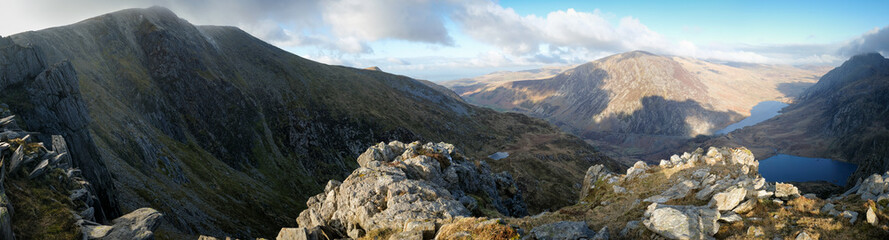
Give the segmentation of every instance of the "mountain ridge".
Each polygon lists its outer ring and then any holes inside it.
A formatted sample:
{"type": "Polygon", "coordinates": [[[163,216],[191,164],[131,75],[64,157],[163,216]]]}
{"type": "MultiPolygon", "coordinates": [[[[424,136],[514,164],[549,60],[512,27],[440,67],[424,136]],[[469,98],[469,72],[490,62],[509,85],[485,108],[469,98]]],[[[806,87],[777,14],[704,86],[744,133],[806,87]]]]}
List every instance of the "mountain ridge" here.
{"type": "Polygon", "coordinates": [[[493,170],[513,172],[514,178],[524,180],[520,186],[531,210],[540,211],[543,205],[571,205],[575,189],[571,187],[586,166],[603,162],[617,170],[624,166],[612,162],[578,139],[562,132],[543,121],[516,114],[505,114],[469,105],[426,82],[381,72],[320,64],[286,52],[233,27],[194,26],[165,8],[154,7],[147,9],[130,9],[94,17],[71,25],[17,34],[7,38],[18,44],[39,47],[49,62],[68,60],[76,71],[84,101],[91,118],[88,128],[116,186],[121,209],[130,210],[150,206],[164,213],[165,217],[157,234],[175,238],[201,234],[239,236],[272,235],[279,227],[293,224],[306,199],[321,189],[328,179],[343,179],[358,164],[354,160],[369,143],[394,140],[446,141],[456,143],[470,156],[481,159],[494,152],[511,149],[509,161],[490,162],[493,170]],[[537,178],[534,174],[541,171],[562,172],[537,178]]]}

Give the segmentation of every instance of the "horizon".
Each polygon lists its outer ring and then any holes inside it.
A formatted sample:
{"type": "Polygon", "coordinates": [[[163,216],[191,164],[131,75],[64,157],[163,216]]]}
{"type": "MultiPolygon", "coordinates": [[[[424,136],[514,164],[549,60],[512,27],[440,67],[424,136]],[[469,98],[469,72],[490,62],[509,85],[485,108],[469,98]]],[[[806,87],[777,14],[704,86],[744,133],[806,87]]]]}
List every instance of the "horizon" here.
{"type": "Polygon", "coordinates": [[[477,0],[417,1],[318,1],[309,0],[293,2],[271,0],[250,2],[176,2],[161,0],[141,0],[124,2],[97,0],[74,3],[54,0],[14,1],[0,17],[0,35],[7,36],[22,32],[72,24],[95,16],[130,8],[165,7],[195,25],[225,25],[238,27],[260,39],[294,54],[322,63],[360,68],[376,66],[387,72],[438,82],[473,77],[495,72],[528,70],[549,66],[576,65],[619,53],[639,50],[665,56],[680,56],[716,62],[731,62],[764,64],[837,66],[851,56],[874,51],[885,56],[889,50],[889,16],[882,14],[881,9],[889,9],[889,2],[867,1],[847,4],[818,1],[796,6],[792,3],[772,3],[763,1],[691,2],[672,4],[645,1],[632,4],[561,1],[542,3],[531,1],[497,1],[477,0]]]}

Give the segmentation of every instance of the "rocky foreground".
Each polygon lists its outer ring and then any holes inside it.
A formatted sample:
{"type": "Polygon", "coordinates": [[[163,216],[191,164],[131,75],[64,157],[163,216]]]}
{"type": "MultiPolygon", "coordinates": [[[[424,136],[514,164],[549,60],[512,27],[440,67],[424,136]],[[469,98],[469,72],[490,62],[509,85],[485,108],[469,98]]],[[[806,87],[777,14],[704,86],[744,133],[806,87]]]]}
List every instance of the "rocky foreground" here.
{"type": "Polygon", "coordinates": [[[371,147],[357,161],[362,165],[342,182],[330,181],[325,191],[308,200],[308,207],[297,219],[299,228],[283,228],[276,239],[605,239],[884,239],[889,238],[889,192],[889,173],[869,177],[844,194],[821,199],[813,194],[804,194],[791,184],[766,182],[757,172],[759,163],[747,148],[711,148],[673,156],[656,166],[638,162],[623,174],[608,172],[602,165],[590,166],[582,183],[578,204],[553,211],[525,217],[521,196],[507,173],[491,174],[485,163],[464,158],[449,143],[430,144],[392,142],[371,147]]]}
{"type": "Polygon", "coordinates": [[[0,164],[0,240],[16,240],[16,232],[20,233],[19,239],[153,239],[153,232],[159,225],[163,214],[151,208],[141,208],[113,220],[107,225],[98,223],[94,204],[98,199],[91,183],[84,178],[80,169],[74,166],[68,148],[68,144],[63,136],[28,132],[21,129],[16,121],[16,116],[11,114],[5,104],[0,104],[0,156],[3,160],[0,164]]]}

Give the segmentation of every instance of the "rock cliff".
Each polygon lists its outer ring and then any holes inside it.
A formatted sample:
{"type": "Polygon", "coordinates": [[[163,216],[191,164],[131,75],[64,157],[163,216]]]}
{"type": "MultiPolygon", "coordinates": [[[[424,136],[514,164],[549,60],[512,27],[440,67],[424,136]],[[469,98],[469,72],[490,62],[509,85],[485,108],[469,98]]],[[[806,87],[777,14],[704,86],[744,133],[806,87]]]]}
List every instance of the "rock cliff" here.
{"type": "Polygon", "coordinates": [[[114,186],[109,172],[93,141],[88,129],[91,119],[80,91],[77,74],[70,62],[65,60],[48,61],[39,46],[15,44],[10,38],[1,38],[0,43],[0,102],[8,104],[8,108],[19,114],[31,131],[61,135],[70,141],[70,155],[74,167],[80,168],[85,178],[93,184],[92,190],[98,199],[94,202],[97,220],[104,222],[120,215],[114,186]]]}

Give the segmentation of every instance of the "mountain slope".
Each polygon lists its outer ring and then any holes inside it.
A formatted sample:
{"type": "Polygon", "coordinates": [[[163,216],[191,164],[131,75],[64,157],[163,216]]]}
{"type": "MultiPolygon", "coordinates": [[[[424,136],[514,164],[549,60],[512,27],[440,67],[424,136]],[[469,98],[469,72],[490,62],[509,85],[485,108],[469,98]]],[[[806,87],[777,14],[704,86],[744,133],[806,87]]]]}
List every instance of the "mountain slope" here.
{"type": "Polygon", "coordinates": [[[650,146],[674,146],[682,139],[709,134],[743,118],[753,106],[762,101],[771,100],[787,101],[819,76],[818,72],[783,66],[759,65],[752,64],[732,66],[679,57],[666,57],[640,51],[635,51],[611,56],[581,65],[550,78],[502,82],[455,88],[468,102],[506,111],[517,111],[546,119],[562,128],[594,142],[598,145],[620,145],[611,150],[616,156],[625,155],[642,156],[671,148],[651,148],[650,146]]]}
{"type": "Polygon", "coordinates": [[[497,151],[510,150],[510,158],[489,163],[496,171],[509,170],[520,184],[532,211],[541,211],[543,206],[570,205],[577,190],[572,187],[588,165],[603,161],[614,169],[620,168],[575,137],[561,132],[546,122],[517,114],[506,114],[472,106],[416,80],[383,72],[320,64],[291,54],[259,40],[236,28],[215,26],[193,26],[166,9],[154,7],[147,9],[131,9],[95,17],[72,25],[18,34],[10,37],[16,44],[40,47],[48,63],[68,59],[78,74],[80,88],[91,118],[89,129],[101,156],[112,175],[121,209],[128,211],[148,205],[166,214],[160,234],[199,234],[248,237],[273,236],[281,226],[295,225],[295,216],[305,207],[306,198],[320,191],[328,179],[342,179],[357,166],[355,159],[367,145],[382,141],[443,141],[455,143],[471,157],[478,159],[497,151]],[[537,177],[542,172],[562,173],[537,177]]]}
{"type": "Polygon", "coordinates": [[[759,156],[768,157],[778,152],[809,157],[832,158],[859,164],[859,167],[851,177],[850,185],[855,184],[855,179],[889,170],[889,109],[889,60],[876,53],[855,56],[823,76],[819,82],[802,93],[796,103],[784,109],[781,115],[758,124],[738,130],[728,135],[711,140],[711,143],[746,145],[759,156]]]}

